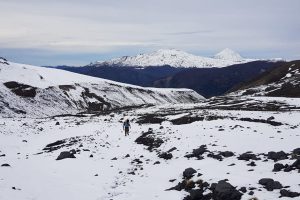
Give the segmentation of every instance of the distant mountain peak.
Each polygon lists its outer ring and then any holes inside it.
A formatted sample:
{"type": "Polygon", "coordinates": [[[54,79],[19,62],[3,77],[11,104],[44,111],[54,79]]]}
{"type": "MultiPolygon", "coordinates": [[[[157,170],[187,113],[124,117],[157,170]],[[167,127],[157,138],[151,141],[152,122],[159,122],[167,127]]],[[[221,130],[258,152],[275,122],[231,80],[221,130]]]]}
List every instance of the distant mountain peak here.
{"type": "Polygon", "coordinates": [[[194,55],[181,50],[175,49],[160,49],[153,52],[141,54],[134,56],[125,56],[118,58],[113,59],[106,61],[99,61],[91,65],[102,66],[121,66],[119,67],[126,66],[140,67],[157,66],[161,66],[168,65],[174,67],[179,67],[188,68],[193,67],[200,68],[223,67],[236,64],[243,63],[251,61],[250,59],[244,59],[237,53],[229,49],[226,49],[214,56],[214,58],[194,55]]]}
{"type": "Polygon", "coordinates": [[[226,48],[225,49],[215,55],[214,58],[217,59],[225,60],[238,61],[244,60],[242,56],[238,53],[232,50],[233,49],[226,48]]]}

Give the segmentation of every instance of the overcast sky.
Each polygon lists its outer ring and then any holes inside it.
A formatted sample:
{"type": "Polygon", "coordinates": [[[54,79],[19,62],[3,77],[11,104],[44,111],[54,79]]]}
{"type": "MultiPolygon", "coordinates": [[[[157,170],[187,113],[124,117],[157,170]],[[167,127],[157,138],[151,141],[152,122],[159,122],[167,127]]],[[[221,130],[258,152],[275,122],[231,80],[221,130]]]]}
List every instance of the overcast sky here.
{"type": "Polygon", "coordinates": [[[227,47],[239,52],[243,57],[261,58],[281,57],[287,59],[300,59],[300,0],[294,0],[50,0],[0,0],[0,55],[16,62],[40,65],[56,65],[60,64],[73,65],[84,65],[92,61],[101,60],[123,55],[134,55],[138,53],[148,52],[162,48],[175,48],[199,55],[210,56],[227,47]]]}

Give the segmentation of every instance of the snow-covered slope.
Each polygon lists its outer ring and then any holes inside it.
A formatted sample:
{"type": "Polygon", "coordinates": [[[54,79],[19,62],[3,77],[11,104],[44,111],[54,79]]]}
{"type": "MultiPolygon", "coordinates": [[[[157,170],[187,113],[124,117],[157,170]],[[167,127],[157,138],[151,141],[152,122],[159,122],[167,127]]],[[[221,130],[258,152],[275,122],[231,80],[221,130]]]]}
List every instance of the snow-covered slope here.
{"type": "Polygon", "coordinates": [[[174,67],[182,67],[186,68],[193,67],[201,68],[212,67],[223,67],[231,65],[240,63],[244,63],[254,61],[253,59],[246,59],[242,58],[239,54],[229,49],[226,49],[216,55],[214,58],[198,56],[179,50],[173,49],[161,49],[154,52],[146,54],[140,54],[136,56],[124,56],[120,58],[116,58],[108,61],[99,61],[90,65],[101,66],[107,65],[112,66],[136,66],[140,67],[155,66],[161,66],[168,65],[174,67]]]}
{"type": "Polygon", "coordinates": [[[187,103],[198,102],[204,98],[192,90],[186,89],[166,89],[146,88],[107,80],[73,73],[57,69],[53,69],[27,65],[19,64],[6,61],[8,63],[0,63],[0,115],[9,117],[17,114],[37,117],[48,116],[63,114],[73,114],[86,111],[101,111],[120,108],[128,106],[155,105],[173,103],[187,103]]]}
{"type": "Polygon", "coordinates": [[[198,109],[193,105],[169,105],[133,110],[125,114],[131,121],[131,128],[129,136],[124,136],[121,121],[124,117],[124,113],[115,112],[108,115],[78,117],[74,116],[48,118],[40,119],[18,118],[0,118],[0,200],[9,200],[117,200],[191,200],[196,195],[197,199],[226,200],[248,200],[252,199],[267,200],[299,200],[300,188],[299,184],[300,154],[299,135],[300,127],[299,121],[300,113],[296,111],[284,112],[269,112],[261,111],[221,110],[198,109]],[[297,192],[295,198],[281,197],[288,191],[297,192]],[[56,160],[62,152],[72,157],[61,160],[56,160]],[[262,178],[269,178],[268,185],[260,183],[262,178]],[[227,183],[219,181],[226,179],[227,183]]]}

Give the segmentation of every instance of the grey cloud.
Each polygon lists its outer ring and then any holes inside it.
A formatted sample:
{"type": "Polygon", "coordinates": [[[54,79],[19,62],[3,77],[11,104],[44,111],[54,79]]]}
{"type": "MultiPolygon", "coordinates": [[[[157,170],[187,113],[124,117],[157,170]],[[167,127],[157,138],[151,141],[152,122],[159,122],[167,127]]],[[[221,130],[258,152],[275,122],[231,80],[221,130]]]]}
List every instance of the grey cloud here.
{"type": "Polygon", "coordinates": [[[71,63],[80,62],[71,54],[78,55],[82,60],[93,59],[87,55],[98,55],[102,58],[113,56],[118,56],[121,52],[127,55],[146,52],[160,48],[178,48],[193,53],[212,53],[228,47],[244,53],[253,57],[267,57],[272,56],[296,59],[300,51],[300,25],[299,0],[242,0],[190,0],[186,1],[178,0],[129,0],[123,1],[91,0],[87,1],[81,0],[62,0],[58,1],[38,0],[11,0],[1,1],[0,12],[0,44],[2,54],[9,55],[18,62],[25,53],[23,49],[28,49],[26,61],[31,60],[34,64],[38,56],[41,64],[44,58],[44,63],[64,61],[71,63]],[[34,51],[47,52],[55,52],[50,59],[43,55],[37,55],[34,51]],[[3,49],[13,49],[14,53],[3,49]]]}

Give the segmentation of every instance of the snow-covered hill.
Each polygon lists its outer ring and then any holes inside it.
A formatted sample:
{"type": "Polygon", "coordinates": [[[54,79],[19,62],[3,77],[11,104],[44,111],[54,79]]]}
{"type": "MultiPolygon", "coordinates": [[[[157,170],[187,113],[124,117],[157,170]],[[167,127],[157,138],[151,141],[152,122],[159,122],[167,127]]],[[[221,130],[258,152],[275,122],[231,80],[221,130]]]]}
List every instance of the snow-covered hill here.
{"type": "Polygon", "coordinates": [[[136,56],[125,56],[106,61],[99,61],[90,65],[97,66],[136,66],[140,67],[155,66],[161,66],[168,65],[174,67],[181,67],[186,68],[193,67],[202,68],[219,67],[223,67],[236,64],[249,62],[255,59],[246,59],[242,58],[239,54],[229,49],[226,49],[217,54],[216,54],[214,58],[198,56],[180,50],[172,49],[161,49],[154,52],[146,54],[140,54],[136,56]]]}
{"type": "Polygon", "coordinates": [[[186,89],[166,89],[146,88],[107,80],[73,73],[57,69],[53,69],[27,65],[9,62],[4,60],[5,62],[0,62],[0,115],[8,117],[13,116],[17,114],[37,117],[50,116],[64,114],[74,114],[87,111],[102,111],[134,106],[185,103],[199,102],[204,98],[192,90],[186,89]]]}

